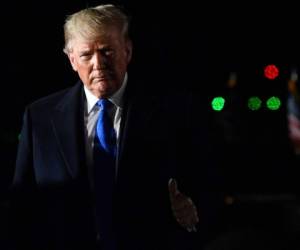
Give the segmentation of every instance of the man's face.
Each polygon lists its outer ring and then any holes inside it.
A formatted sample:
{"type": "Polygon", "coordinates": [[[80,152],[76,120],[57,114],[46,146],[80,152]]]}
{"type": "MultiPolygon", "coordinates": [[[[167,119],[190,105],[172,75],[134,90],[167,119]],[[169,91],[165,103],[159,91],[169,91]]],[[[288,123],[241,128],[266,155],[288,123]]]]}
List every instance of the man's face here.
{"type": "Polygon", "coordinates": [[[72,49],[68,56],[73,68],[78,74],[85,86],[98,98],[107,97],[116,92],[121,86],[131,58],[132,48],[131,40],[126,40],[122,34],[116,28],[109,28],[103,33],[106,35],[102,35],[92,41],[80,39],[78,38],[71,41],[72,49]]]}

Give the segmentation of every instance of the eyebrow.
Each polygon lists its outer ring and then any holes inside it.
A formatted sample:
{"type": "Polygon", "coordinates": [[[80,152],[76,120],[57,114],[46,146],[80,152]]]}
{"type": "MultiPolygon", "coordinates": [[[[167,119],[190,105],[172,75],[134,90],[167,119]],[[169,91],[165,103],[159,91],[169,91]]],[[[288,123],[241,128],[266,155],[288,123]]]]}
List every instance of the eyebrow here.
{"type": "Polygon", "coordinates": [[[81,49],[83,50],[79,50],[78,53],[81,54],[88,53],[92,51],[91,49],[81,49]]]}
{"type": "Polygon", "coordinates": [[[84,48],[80,48],[79,51],[90,51],[91,49],[92,48],[85,47],[84,48]]]}

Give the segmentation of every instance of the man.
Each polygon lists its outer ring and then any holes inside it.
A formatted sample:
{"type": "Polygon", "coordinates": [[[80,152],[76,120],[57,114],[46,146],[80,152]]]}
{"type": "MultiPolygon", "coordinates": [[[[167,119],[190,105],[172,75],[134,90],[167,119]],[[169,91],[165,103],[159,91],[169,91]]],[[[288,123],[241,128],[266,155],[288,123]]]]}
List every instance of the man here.
{"type": "Polygon", "coordinates": [[[193,185],[186,173],[192,169],[184,164],[190,165],[189,150],[193,147],[186,132],[190,133],[187,127],[189,99],[187,95],[143,91],[139,86],[144,79],[136,79],[126,71],[132,57],[132,43],[128,34],[128,18],[120,9],[112,5],[102,5],[82,10],[68,17],[65,24],[65,50],[74,71],[78,73],[80,80],[75,86],[37,101],[26,108],[17,158],[13,189],[14,195],[14,205],[12,210],[17,228],[14,233],[17,244],[23,248],[27,245],[29,249],[152,249],[188,249],[197,230],[198,212],[194,202],[182,192],[181,187],[192,191],[193,185]],[[178,245],[184,238],[183,246],[178,245]],[[111,127],[106,124],[110,119],[111,127]],[[173,179],[181,175],[182,179],[173,179]]]}

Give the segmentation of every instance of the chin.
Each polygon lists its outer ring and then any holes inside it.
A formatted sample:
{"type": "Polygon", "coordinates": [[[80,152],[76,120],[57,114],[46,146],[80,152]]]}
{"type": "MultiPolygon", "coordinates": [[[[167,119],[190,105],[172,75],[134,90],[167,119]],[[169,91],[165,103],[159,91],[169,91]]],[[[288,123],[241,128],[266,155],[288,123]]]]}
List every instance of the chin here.
{"type": "Polygon", "coordinates": [[[109,97],[111,94],[112,96],[111,90],[109,89],[99,89],[93,93],[95,93],[95,94],[98,98],[102,98],[109,97]]]}
{"type": "Polygon", "coordinates": [[[109,88],[107,83],[99,82],[97,82],[92,85],[90,89],[93,94],[99,97],[105,95],[109,92],[109,88]]]}

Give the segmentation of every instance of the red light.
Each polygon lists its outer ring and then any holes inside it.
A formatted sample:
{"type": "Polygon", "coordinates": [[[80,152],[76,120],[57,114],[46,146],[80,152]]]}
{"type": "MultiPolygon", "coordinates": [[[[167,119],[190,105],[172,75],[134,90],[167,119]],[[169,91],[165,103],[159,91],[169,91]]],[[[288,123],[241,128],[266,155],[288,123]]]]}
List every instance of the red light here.
{"type": "Polygon", "coordinates": [[[276,76],[277,78],[279,74],[279,70],[276,65],[267,65],[264,70],[264,76],[267,78],[272,80],[276,78],[276,76]]]}

